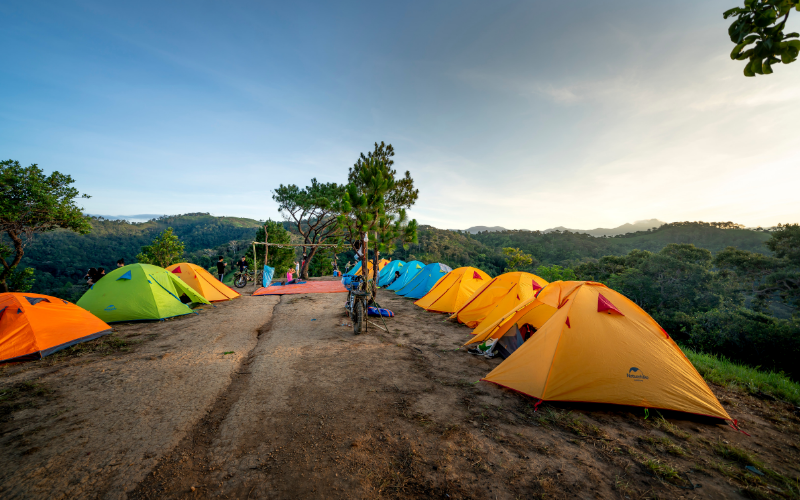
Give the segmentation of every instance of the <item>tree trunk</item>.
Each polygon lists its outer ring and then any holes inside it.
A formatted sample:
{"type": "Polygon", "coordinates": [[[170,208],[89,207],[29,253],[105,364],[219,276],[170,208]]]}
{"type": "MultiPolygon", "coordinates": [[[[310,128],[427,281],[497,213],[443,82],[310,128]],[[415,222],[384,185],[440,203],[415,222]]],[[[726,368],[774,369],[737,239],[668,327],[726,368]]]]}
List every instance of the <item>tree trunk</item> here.
{"type": "MultiPolygon", "coordinates": [[[[362,263],[361,271],[362,277],[364,280],[365,284],[368,284],[369,277],[368,266],[368,250],[369,244],[364,244],[364,239],[367,233],[360,232],[359,236],[361,239],[363,252],[361,258],[361,265],[362,263]]],[[[371,292],[371,287],[365,287],[365,290],[371,292]]]]}
{"type": "Polygon", "coordinates": [[[374,234],[373,266],[373,282],[371,288],[371,294],[373,301],[377,295],[378,269],[379,255],[378,248],[379,244],[377,234],[377,230],[374,234]]]}
{"type": "Polygon", "coordinates": [[[301,274],[302,279],[308,279],[308,270],[310,263],[317,251],[318,247],[311,247],[311,250],[307,254],[306,261],[302,263],[301,270],[300,274],[301,274]]]}
{"type": "Polygon", "coordinates": [[[0,273],[0,285],[2,285],[3,292],[8,292],[10,291],[8,287],[7,280],[12,274],[14,270],[20,262],[24,252],[22,240],[16,232],[6,231],[13,243],[15,252],[14,259],[10,265],[6,263],[5,258],[2,259],[4,269],[0,273]]]}

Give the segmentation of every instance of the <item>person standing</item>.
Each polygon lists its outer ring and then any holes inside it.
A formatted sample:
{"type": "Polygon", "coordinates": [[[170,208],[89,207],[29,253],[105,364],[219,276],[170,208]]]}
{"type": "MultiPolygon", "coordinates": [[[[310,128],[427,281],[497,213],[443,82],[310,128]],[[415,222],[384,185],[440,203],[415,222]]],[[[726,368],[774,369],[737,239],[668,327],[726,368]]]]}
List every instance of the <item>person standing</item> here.
{"type": "Polygon", "coordinates": [[[228,264],[224,262],[223,256],[219,256],[217,264],[217,272],[219,281],[222,282],[224,278],[225,272],[225,268],[228,264]]]}
{"type": "Polygon", "coordinates": [[[246,272],[248,268],[245,256],[242,256],[241,260],[237,262],[237,265],[239,269],[239,272],[242,273],[246,272]]]}
{"type": "Polygon", "coordinates": [[[300,270],[300,263],[297,261],[294,262],[295,270],[295,274],[298,274],[299,276],[300,270]]]}

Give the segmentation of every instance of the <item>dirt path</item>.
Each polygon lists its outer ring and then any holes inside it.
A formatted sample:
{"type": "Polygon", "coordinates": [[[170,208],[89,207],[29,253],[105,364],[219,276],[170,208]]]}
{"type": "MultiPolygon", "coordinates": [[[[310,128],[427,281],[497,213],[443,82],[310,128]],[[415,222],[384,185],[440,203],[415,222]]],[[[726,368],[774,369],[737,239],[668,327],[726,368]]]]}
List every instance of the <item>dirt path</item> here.
{"type": "Polygon", "coordinates": [[[31,380],[49,393],[45,402],[22,408],[0,423],[0,498],[122,498],[142,480],[161,456],[172,450],[226,389],[244,357],[256,345],[258,329],[270,320],[276,298],[243,298],[202,309],[199,314],[156,323],[140,323],[117,326],[116,340],[131,345],[130,352],[120,351],[104,356],[93,354],[68,358],[56,356],[43,361],[9,368],[2,379],[3,389],[23,380],[31,380]]]}
{"type": "MultiPolygon", "coordinates": [[[[744,495],[791,495],[791,479],[798,477],[800,421],[787,404],[760,400],[714,387],[721,400],[752,438],[717,423],[680,414],[644,417],[642,409],[543,404],[535,413],[530,399],[477,380],[500,362],[471,356],[459,348],[469,330],[413,306],[413,302],[382,291],[382,305],[396,311],[388,334],[373,329],[366,335],[354,336],[342,313],[343,294],[242,298],[196,317],[146,327],[140,334],[160,331],[156,340],[135,348],[134,352],[79,363],[80,359],[39,377],[54,392],[42,403],[17,411],[0,428],[1,496],[27,498],[77,496],[111,498],[413,498],[420,497],[498,499],[549,497],[564,498],[729,498],[744,495]],[[759,476],[744,469],[749,461],[787,477],[759,476]],[[60,416],[49,416],[72,404],[76,408],[60,416]],[[102,396],[118,402],[111,411],[102,396]],[[22,422],[27,430],[7,431],[22,422]],[[172,356],[157,358],[166,349],[172,356]]],[[[39,368],[1,378],[3,385],[33,376],[39,368]]]]}

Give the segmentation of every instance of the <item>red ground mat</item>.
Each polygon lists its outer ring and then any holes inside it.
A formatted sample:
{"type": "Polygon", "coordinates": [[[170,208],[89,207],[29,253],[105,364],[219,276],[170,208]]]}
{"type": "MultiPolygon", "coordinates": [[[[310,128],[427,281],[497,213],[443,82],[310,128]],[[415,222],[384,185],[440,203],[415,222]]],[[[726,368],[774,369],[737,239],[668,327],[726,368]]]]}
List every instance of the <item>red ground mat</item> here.
{"type": "Polygon", "coordinates": [[[253,296],[268,295],[303,294],[318,293],[341,293],[348,292],[340,281],[309,281],[303,284],[264,287],[260,288],[253,293],[253,296]]]}

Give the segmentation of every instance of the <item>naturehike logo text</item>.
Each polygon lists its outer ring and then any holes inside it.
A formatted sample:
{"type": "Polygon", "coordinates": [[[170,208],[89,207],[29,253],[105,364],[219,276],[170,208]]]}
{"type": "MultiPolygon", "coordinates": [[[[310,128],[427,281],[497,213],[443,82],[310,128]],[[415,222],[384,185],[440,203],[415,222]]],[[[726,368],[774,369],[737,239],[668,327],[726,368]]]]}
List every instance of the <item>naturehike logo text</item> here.
{"type": "Polygon", "coordinates": [[[640,369],[636,367],[631,367],[627,373],[627,377],[636,381],[641,381],[648,380],[649,377],[641,373],[640,369]]]}
{"type": "Polygon", "coordinates": [[[115,306],[113,304],[108,306],[105,309],[105,311],[112,311],[116,310],[115,306]]]}

